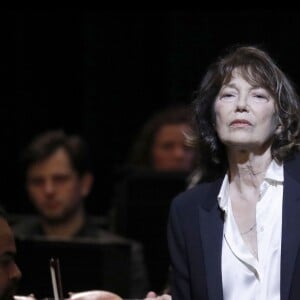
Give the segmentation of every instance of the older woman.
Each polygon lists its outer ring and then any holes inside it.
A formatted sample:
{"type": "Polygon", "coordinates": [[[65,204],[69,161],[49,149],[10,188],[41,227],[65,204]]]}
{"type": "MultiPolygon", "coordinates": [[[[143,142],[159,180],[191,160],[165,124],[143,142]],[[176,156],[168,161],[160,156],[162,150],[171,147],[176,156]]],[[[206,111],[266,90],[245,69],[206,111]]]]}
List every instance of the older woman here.
{"type": "Polygon", "coordinates": [[[266,52],[254,46],[235,47],[210,66],[200,85],[194,105],[198,128],[197,142],[203,159],[202,164],[206,181],[176,197],[171,205],[168,229],[169,250],[172,263],[172,300],[199,300],[203,299],[248,300],[252,299],[271,300],[300,299],[300,258],[299,254],[300,234],[300,157],[296,154],[299,150],[299,130],[300,102],[291,82],[266,52]]]}

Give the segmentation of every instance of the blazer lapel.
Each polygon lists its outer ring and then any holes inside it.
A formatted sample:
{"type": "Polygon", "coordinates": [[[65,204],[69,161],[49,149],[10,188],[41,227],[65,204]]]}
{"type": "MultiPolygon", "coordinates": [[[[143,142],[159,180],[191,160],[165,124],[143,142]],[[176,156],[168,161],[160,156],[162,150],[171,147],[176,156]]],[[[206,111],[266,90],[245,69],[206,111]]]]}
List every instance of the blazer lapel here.
{"type": "Polygon", "coordinates": [[[207,284],[209,299],[212,300],[218,300],[223,299],[221,268],[221,255],[223,231],[223,214],[218,205],[217,196],[223,179],[221,179],[211,185],[209,191],[206,196],[206,201],[200,209],[200,231],[203,244],[203,248],[207,279],[207,284]]]}
{"type": "Polygon", "coordinates": [[[299,246],[300,240],[300,234],[296,234],[300,229],[300,219],[299,215],[300,209],[300,184],[296,181],[286,172],[285,173],[283,195],[283,202],[282,225],[282,237],[281,260],[281,300],[287,300],[289,295],[294,267],[295,262],[299,246]]]}

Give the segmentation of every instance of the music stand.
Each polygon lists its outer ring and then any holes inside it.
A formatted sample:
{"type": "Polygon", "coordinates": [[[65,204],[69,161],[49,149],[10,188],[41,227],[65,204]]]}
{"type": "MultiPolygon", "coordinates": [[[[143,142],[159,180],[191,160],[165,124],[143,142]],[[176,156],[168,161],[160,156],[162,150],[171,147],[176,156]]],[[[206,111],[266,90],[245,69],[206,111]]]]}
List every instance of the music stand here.
{"type": "Polygon", "coordinates": [[[33,293],[37,299],[48,298],[53,298],[53,291],[49,267],[49,262],[52,257],[58,258],[60,262],[61,275],[64,297],[68,298],[68,292],[80,292],[90,290],[108,290],[127,298],[129,291],[130,255],[130,246],[127,242],[117,243],[104,243],[86,240],[73,241],[49,240],[42,238],[37,238],[33,239],[16,239],[17,251],[17,255],[16,259],[23,275],[18,293],[24,295],[33,293]]]}
{"type": "Polygon", "coordinates": [[[178,194],[186,190],[188,173],[184,172],[160,172],[149,170],[134,170],[124,181],[119,189],[119,193],[116,199],[116,226],[118,233],[141,242],[144,247],[145,258],[152,290],[161,291],[166,283],[168,277],[169,259],[167,245],[166,229],[169,209],[172,199],[178,194]]]}

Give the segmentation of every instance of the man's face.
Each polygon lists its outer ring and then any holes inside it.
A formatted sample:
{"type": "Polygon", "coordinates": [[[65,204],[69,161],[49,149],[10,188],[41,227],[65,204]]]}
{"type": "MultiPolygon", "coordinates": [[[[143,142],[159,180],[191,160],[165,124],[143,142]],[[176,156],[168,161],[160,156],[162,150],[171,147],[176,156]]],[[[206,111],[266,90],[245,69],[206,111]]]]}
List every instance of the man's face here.
{"type": "Polygon", "coordinates": [[[17,289],[17,285],[21,277],[21,273],[18,267],[15,262],[14,258],[16,253],[16,248],[12,230],[4,219],[0,217],[0,300],[12,300],[14,295],[16,294],[17,289]]]}
{"type": "Polygon", "coordinates": [[[35,206],[41,215],[49,222],[62,222],[71,216],[82,206],[82,198],[87,195],[89,189],[86,185],[84,179],[79,177],[77,173],[72,166],[67,152],[63,148],[56,150],[51,156],[40,162],[38,162],[29,167],[27,174],[27,188],[29,196],[35,206]]]}

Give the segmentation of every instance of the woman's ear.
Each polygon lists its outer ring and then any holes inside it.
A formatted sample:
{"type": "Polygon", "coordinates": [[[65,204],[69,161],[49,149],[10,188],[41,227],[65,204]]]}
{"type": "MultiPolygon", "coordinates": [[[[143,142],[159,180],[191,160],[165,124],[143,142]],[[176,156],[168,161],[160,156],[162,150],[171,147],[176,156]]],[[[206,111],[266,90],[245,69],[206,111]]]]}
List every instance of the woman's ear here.
{"type": "Polygon", "coordinates": [[[283,129],[283,125],[281,120],[278,114],[277,113],[276,120],[277,118],[276,122],[277,120],[277,125],[275,130],[275,134],[279,134],[281,133],[283,129]]]}
{"type": "Polygon", "coordinates": [[[275,132],[276,134],[280,134],[282,131],[282,126],[283,125],[279,124],[276,129],[275,132]]]}

